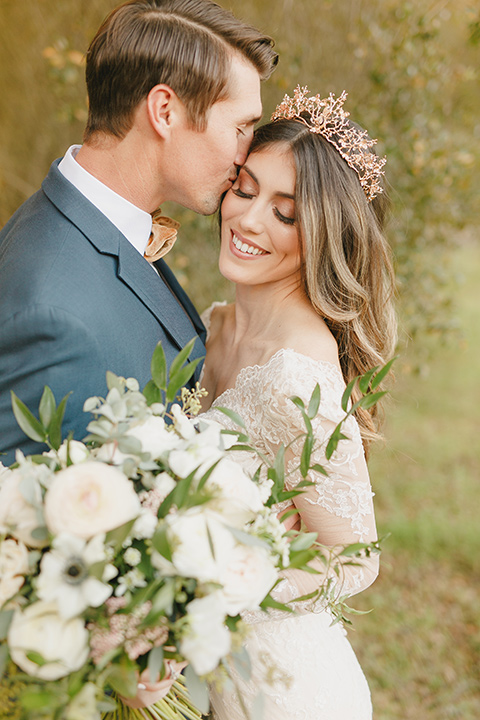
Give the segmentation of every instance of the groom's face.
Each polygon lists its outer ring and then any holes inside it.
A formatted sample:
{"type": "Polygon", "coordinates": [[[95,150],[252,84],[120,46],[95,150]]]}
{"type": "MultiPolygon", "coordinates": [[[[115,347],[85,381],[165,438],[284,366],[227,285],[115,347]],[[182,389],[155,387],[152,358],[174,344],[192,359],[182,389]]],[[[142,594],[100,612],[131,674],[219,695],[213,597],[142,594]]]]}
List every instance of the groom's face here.
{"type": "Polygon", "coordinates": [[[253,135],[254,124],[261,118],[260,76],[251,64],[235,56],[231,64],[229,94],[227,98],[214,104],[207,113],[207,125],[205,130],[200,132],[189,127],[187,120],[177,130],[173,163],[175,177],[170,177],[170,199],[201,214],[207,215],[216,211],[223,193],[231,187],[236,178],[238,169],[245,161],[253,135]]]}

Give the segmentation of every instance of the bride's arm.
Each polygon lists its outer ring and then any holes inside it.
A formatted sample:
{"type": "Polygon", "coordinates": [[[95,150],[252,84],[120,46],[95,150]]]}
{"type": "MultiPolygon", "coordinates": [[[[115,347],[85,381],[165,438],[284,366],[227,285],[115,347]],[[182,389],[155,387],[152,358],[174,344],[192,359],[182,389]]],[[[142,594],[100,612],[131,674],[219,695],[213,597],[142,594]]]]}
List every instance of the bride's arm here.
{"type": "MultiPolygon", "coordinates": [[[[329,437],[344,414],[341,408],[341,398],[344,386],[340,378],[327,367],[320,366],[321,403],[318,415],[312,422],[316,443],[311,463],[323,466],[328,476],[312,470],[307,478],[314,484],[292,500],[299,511],[305,530],[316,533],[318,542],[328,548],[339,550],[344,546],[360,542],[369,543],[377,539],[371,486],[358,425],[352,416],[342,426],[342,432],[348,438],[340,441],[334,455],[327,461],[325,451],[329,437]]],[[[279,442],[290,445],[287,455],[287,466],[290,473],[286,485],[290,490],[302,479],[298,468],[303,440],[291,441],[306,431],[299,411],[289,399],[292,395],[301,396],[307,406],[315,381],[310,362],[305,369],[297,357],[296,374],[288,373],[272,382],[272,402],[264,404],[264,427],[275,429],[271,434],[270,446],[272,455],[277,451],[279,442]]],[[[338,595],[353,595],[367,588],[378,576],[378,554],[358,559],[346,558],[342,561],[338,577],[333,571],[327,574],[335,579],[338,595]]],[[[308,594],[325,584],[327,577],[325,566],[319,559],[311,564],[320,574],[312,574],[297,570],[286,570],[284,580],[275,591],[275,598],[281,601],[308,594]]]]}

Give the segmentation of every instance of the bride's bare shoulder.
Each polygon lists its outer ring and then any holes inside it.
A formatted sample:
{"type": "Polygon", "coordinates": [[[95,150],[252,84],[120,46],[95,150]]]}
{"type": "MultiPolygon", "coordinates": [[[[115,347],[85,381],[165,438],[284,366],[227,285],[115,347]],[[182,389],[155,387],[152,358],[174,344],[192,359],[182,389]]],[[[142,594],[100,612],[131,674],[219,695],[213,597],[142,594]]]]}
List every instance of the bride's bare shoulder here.
{"type": "Polygon", "coordinates": [[[295,324],[291,328],[289,333],[290,337],[286,344],[292,349],[298,353],[312,358],[317,361],[328,362],[340,368],[338,346],[334,336],[323,319],[318,314],[310,314],[300,315],[295,324]]]}

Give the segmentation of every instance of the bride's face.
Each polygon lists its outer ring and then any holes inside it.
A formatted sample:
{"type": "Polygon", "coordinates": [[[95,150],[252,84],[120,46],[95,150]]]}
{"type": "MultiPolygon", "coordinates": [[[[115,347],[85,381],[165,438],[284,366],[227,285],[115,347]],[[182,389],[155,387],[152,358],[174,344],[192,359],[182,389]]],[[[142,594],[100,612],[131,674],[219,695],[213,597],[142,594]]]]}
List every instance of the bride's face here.
{"type": "Polygon", "coordinates": [[[290,287],[292,283],[299,286],[301,274],[301,260],[298,231],[295,222],[295,202],[294,198],[296,173],[293,158],[289,149],[283,146],[274,146],[249,155],[235,183],[225,196],[222,207],[220,270],[225,277],[238,284],[252,285],[279,282],[290,287]]]}

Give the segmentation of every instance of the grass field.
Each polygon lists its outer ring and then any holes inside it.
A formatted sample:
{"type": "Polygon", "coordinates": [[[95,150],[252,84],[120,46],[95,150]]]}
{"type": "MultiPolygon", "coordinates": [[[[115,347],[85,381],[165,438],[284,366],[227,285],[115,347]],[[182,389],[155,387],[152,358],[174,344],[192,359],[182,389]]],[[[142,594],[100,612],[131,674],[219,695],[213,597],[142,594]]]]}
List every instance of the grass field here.
{"type": "Polygon", "coordinates": [[[480,717],[480,533],[479,510],[480,460],[480,400],[477,359],[480,352],[480,326],[478,319],[480,264],[480,247],[468,244],[459,249],[454,258],[455,269],[466,277],[458,301],[465,340],[437,350],[427,377],[400,374],[392,394],[393,403],[388,410],[385,447],[377,449],[370,465],[376,497],[377,517],[380,535],[392,533],[385,543],[380,577],[371,589],[353,603],[359,609],[375,608],[371,614],[356,618],[350,637],[371,685],[376,720],[445,720],[449,719],[476,720],[480,717]]]}

